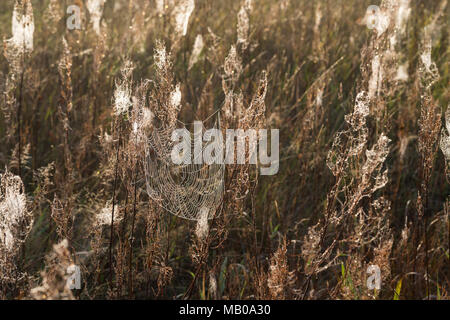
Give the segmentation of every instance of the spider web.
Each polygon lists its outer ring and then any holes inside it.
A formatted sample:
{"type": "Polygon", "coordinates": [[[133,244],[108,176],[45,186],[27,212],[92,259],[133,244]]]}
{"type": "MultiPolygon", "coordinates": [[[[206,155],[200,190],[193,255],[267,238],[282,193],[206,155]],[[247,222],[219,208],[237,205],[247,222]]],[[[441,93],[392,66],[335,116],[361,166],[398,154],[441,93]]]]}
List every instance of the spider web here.
{"type": "Polygon", "coordinates": [[[224,188],[224,164],[193,164],[186,164],[178,165],[173,163],[171,155],[174,145],[179,142],[173,142],[171,138],[172,132],[175,128],[154,128],[149,138],[146,146],[145,159],[145,171],[147,192],[151,198],[167,211],[179,217],[191,220],[200,220],[205,213],[209,214],[207,219],[211,219],[221,202],[224,188]]]}

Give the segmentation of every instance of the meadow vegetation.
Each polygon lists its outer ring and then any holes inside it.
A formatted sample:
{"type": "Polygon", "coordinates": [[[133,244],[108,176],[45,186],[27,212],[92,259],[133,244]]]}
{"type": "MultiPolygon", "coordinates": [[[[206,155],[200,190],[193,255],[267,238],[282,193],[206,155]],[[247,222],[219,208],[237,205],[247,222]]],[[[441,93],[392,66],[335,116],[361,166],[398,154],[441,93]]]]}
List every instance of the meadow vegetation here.
{"type": "Polygon", "coordinates": [[[450,208],[449,9],[448,0],[313,0],[9,0],[0,2],[0,33],[4,43],[0,50],[0,299],[450,299],[450,208]],[[169,166],[154,162],[152,157],[167,151],[159,139],[180,126],[190,129],[198,119],[209,129],[280,129],[280,161],[277,175],[261,176],[257,165],[233,164],[205,169],[174,190],[166,178],[179,173],[169,166]],[[367,286],[370,265],[379,267],[382,285],[378,290],[367,286]],[[81,269],[81,288],[71,290],[68,281],[75,266],[81,269]],[[80,29],[70,27],[77,10],[67,13],[67,7],[80,8],[80,29]],[[381,8],[372,29],[371,12],[365,12],[371,4],[381,8]],[[160,199],[152,192],[159,187],[160,199]]]}

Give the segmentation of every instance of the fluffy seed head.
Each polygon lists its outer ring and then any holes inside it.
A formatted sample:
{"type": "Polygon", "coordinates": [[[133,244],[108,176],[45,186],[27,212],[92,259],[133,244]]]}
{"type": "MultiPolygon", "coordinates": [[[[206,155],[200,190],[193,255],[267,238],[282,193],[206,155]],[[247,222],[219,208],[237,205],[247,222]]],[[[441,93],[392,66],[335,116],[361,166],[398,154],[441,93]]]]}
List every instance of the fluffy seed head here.
{"type": "Polygon", "coordinates": [[[208,217],[209,209],[204,207],[200,209],[200,213],[199,215],[200,219],[198,220],[195,232],[196,235],[199,240],[205,239],[208,233],[209,228],[208,221],[208,217]]]}
{"type": "Polygon", "coordinates": [[[26,197],[24,191],[24,186],[20,177],[14,175],[9,172],[7,172],[0,176],[1,183],[0,186],[0,245],[9,251],[13,251],[16,248],[22,233],[21,228],[22,225],[28,225],[29,221],[29,213],[26,207],[26,197]]]}
{"type": "Polygon", "coordinates": [[[93,28],[97,35],[100,35],[100,23],[103,12],[103,10],[104,4],[106,0],[87,0],[86,5],[91,17],[91,21],[93,25],[93,28]]]}
{"type": "Polygon", "coordinates": [[[175,27],[176,31],[183,36],[187,35],[187,31],[189,20],[189,19],[195,7],[195,1],[193,0],[181,0],[178,5],[174,9],[174,15],[176,24],[175,27]]]}

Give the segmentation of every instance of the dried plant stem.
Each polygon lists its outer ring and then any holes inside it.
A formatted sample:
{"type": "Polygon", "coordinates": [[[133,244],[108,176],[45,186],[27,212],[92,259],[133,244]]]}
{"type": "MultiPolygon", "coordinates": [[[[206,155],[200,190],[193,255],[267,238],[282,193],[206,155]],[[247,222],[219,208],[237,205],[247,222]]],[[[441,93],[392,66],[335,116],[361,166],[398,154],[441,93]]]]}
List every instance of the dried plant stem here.
{"type": "Polygon", "coordinates": [[[110,264],[109,277],[110,286],[112,289],[112,283],[113,263],[112,259],[113,251],[114,229],[114,219],[115,207],[116,195],[116,191],[118,180],[118,176],[119,156],[120,148],[122,132],[122,123],[121,119],[117,119],[119,120],[119,132],[118,139],[116,147],[116,152],[115,173],[113,187],[113,194],[112,205],[111,220],[110,235],[109,258],[109,266],[110,264]]]}
{"type": "MultiPolygon", "coordinates": [[[[194,277],[189,286],[188,289],[181,299],[186,300],[191,297],[195,284],[199,276],[201,271],[204,264],[204,259],[208,256],[204,255],[201,255],[199,264],[198,265],[194,277]]],[[[217,213],[224,211],[225,196],[224,198],[223,196],[221,201],[211,220],[211,226],[214,225],[217,218],[220,214],[217,213]]],[[[208,232],[206,237],[203,243],[206,247],[201,249],[204,250],[209,251],[209,248],[211,236],[211,229],[213,228],[208,228],[208,232]]],[[[230,181],[233,181],[236,176],[238,172],[235,167],[233,169],[230,181]]]]}
{"type": "Polygon", "coordinates": [[[257,229],[255,203],[255,195],[257,187],[258,179],[258,170],[255,170],[256,173],[255,182],[252,186],[251,196],[252,214],[253,239],[253,245],[255,264],[255,271],[258,276],[260,275],[260,268],[259,261],[258,257],[259,257],[260,250],[258,250],[257,237],[257,229]]]}
{"type": "MultiPolygon", "coordinates": [[[[425,226],[424,224],[425,232],[425,258],[426,278],[426,289],[427,299],[430,300],[430,292],[429,273],[429,269],[428,242],[428,218],[427,209],[425,212],[425,226]]],[[[428,198],[427,196],[426,207],[428,207],[427,201],[428,203],[428,198]]]]}
{"type": "MultiPolygon", "coordinates": [[[[137,162],[136,160],[134,171],[134,182],[133,180],[134,188],[133,210],[130,238],[129,242],[130,242],[129,264],[129,296],[131,299],[133,292],[133,285],[132,268],[133,246],[134,235],[135,221],[137,209],[136,207],[137,199],[137,175],[138,173],[137,162]]],[[[135,142],[137,146],[137,134],[136,136],[136,140],[135,142]]]]}
{"type": "Polygon", "coordinates": [[[425,256],[426,288],[426,294],[427,300],[430,300],[430,293],[429,272],[429,259],[428,250],[429,252],[428,243],[428,229],[429,223],[428,219],[429,209],[429,181],[427,181],[427,183],[426,188],[422,191],[424,191],[425,199],[423,213],[424,217],[421,217],[421,221],[423,218],[424,226],[423,224],[424,232],[424,242],[425,256]]]}
{"type": "MultiPolygon", "coordinates": [[[[321,254],[324,249],[324,242],[327,232],[331,215],[334,209],[335,203],[337,198],[339,185],[341,184],[342,177],[343,176],[339,175],[333,188],[330,194],[334,195],[332,200],[329,196],[326,211],[327,211],[323,218],[323,223],[324,225],[320,237],[319,248],[321,254]]],[[[309,288],[312,277],[316,272],[317,267],[324,261],[326,256],[324,254],[321,259],[315,266],[315,270],[309,274],[305,281],[303,285],[303,291],[302,300],[305,300],[309,288]]]]}
{"type": "MultiPolygon", "coordinates": [[[[202,254],[193,279],[190,284],[187,291],[186,292],[183,296],[182,300],[188,300],[192,294],[195,284],[205,263],[205,259],[207,255],[202,254]]],[[[202,251],[207,252],[209,251],[211,235],[211,228],[208,228],[208,232],[206,237],[203,243],[201,245],[206,247],[202,247],[202,251]]],[[[219,207],[215,212],[212,219],[211,220],[211,225],[214,225],[214,223],[217,217],[217,212],[219,212],[224,209],[223,208],[223,198],[219,207]]]]}
{"type": "Polygon", "coordinates": [[[128,217],[128,209],[127,211],[128,203],[128,199],[129,193],[127,188],[125,188],[125,198],[124,213],[121,231],[120,232],[120,240],[123,241],[124,241],[125,238],[126,228],[128,217]]]}
{"type": "MultiPolygon", "coordinates": [[[[96,127],[97,117],[97,112],[98,98],[94,91],[94,89],[92,93],[93,93],[94,101],[92,113],[92,127],[94,131],[96,127]]],[[[94,72],[93,77],[93,81],[94,85],[93,88],[97,88],[99,83],[97,79],[98,77],[96,72],[94,72]]]]}
{"type": "Polygon", "coordinates": [[[17,113],[17,120],[18,126],[17,130],[18,148],[18,175],[21,179],[22,177],[21,162],[22,142],[21,131],[22,133],[21,122],[22,118],[23,96],[23,89],[24,75],[25,71],[24,69],[25,61],[23,56],[22,61],[22,69],[19,87],[19,99],[17,113]]]}

